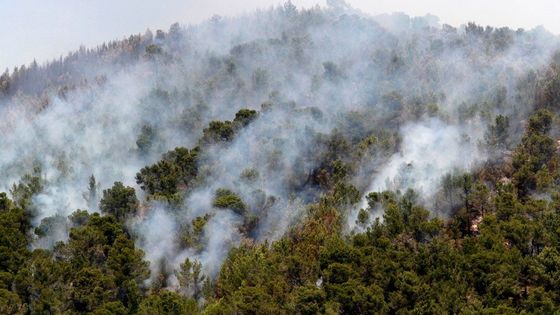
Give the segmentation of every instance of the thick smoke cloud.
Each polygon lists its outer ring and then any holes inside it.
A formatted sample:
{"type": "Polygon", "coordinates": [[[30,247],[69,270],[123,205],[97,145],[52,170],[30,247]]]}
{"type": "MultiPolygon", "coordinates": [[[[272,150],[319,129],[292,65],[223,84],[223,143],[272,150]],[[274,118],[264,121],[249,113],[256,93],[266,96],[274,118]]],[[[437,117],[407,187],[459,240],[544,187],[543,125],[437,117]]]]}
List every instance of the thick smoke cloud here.
{"type": "Polygon", "coordinates": [[[429,198],[437,189],[440,180],[438,176],[454,169],[466,171],[472,168],[478,162],[484,160],[484,153],[480,151],[477,145],[471,138],[480,139],[480,126],[476,126],[466,129],[467,127],[447,125],[439,120],[430,120],[424,123],[403,126],[401,133],[403,137],[403,142],[400,152],[394,155],[387,164],[377,176],[368,190],[373,191],[379,191],[384,189],[395,190],[402,190],[408,188],[413,188],[422,195],[429,198]]]}
{"type": "MultiPolygon", "coordinates": [[[[370,17],[344,5],[299,11],[292,5],[233,18],[214,18],[202,24],[158,35],[146,34],[142,39],[162,49],[155,54],[90,70],[104,77],[99,84],[87,84],[63,94],[48,92],[49,105],[39,111],[36,100],[19,94],[2,106],[0,173],[4,190],[37,163],[42,167],[46,188],[33,199],[37,211],[36,226],[42,219],[56,215],[67,216],[75,210],[88,208],[88,202],[82,196],[93,173],[104,190],[118,180],[135,187],[138,195],[143,197],[134,180],[136,173],[144,166],[155,162],[167,151],[177,146],[195,147],[210,120],[231,120],[240,108],[259,110],[258,118],[237,133],[231,143],[205,147],[200,173],[204,175],[203,181],[187,195],[178,209],[144,200],[141,216],[128,222],[156,273],[162,261],[174,269],[187,257],[200,260],[208,274],[215,274],[229,249],[248,236],[239,231],[244,219],[233,211],[213,208],[214,192],[224,187],[240,195],[258,221],[251,238],[257,241],[277,239],[304,215],[306,205],[321,196],[317,188],[305,183],[310,174],[319,166],[317,138],[342,130],[349,138],[360,139],[381,128],[399,134],[402,141],[394,154],[383,160],[374,155],[363,157],[360,171],[353,180],[362,193],[381,190],[414,188],[428,200],[435,192],[442,176],[454,170],[468,170],[487,158],[479,148],[487,123],[498,113],[522,118],[527,111],[525,103],[531,96],[520,94],[518,88],[531,73],[542,68],[557,47],[557,39],[540,30],[517,32],[506,30],[455,29],[438,25],[434,17],[412,18],[402,15],[370,17]],[[204,229],[201,249],[181,249],[178,240],[181,226],[205,214],[210,215],[204,229]],[[136,142],[145,125],[155,130],[155,145],[140,153],[136,142]],[[256,175],[249,180],[242,175],[249,171],[256,175]],[[493,41],[483,41],[484,36],[494,36],[493,41]]],[[[58,231],[48,240],[38,240],[36,246],[50,246],[56,240],[64,240],[65,234],[58,231]]],[[[356,208],[349,216],[350,228],[356,213],[356,208]]]]}
{"type": "MultiPolygon", "coordinates": [[[[442,176],[451,172],[465,172],[474,168],[488,158],[476,139],[482,139],[484,128],[479,123],[467,125],[449,125],[438,119],[429,119],[418,123],[404,125],[400,131],[403,139],[400,151],[392,156],[374,177],[367,191],[380,192],[387,190],[402,191],[413,189],[427,203],[434,197],[441,185],[442,176]]],[[[357,210],[348,217],[349,226],[354,227],[357,217],[357,210]]],[[[364,199],[361,204],[361,208],[367,208],[367,203],[364,199]]],[[[377,212],[377,216],[383,213],[377,212]]]]}

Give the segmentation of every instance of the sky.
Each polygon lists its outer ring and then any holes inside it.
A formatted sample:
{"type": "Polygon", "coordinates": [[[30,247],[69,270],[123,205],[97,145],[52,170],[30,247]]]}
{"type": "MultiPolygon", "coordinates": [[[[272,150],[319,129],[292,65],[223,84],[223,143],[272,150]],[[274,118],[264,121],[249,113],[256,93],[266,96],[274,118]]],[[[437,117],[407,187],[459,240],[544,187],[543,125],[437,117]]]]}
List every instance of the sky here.
{"type": "MultiPolygon", "coordinates": [[[[120,39],[128,35],[142,33],[147,29],[166,29],[175,22],[185,25],[198,23],[215,15],[227,16],[245,13],[283,3],[284,0],[35,0],[0,0],[0,69],[10,68],[36,60],[40,63],[56,58],[82,46],[91,47],[110,40],[120,39]]],[[[467,1],[455,0],[346,0],[348,4],[368,14],[403,12],[412,16],[422,16],[429,13],[438,16],[441,22],[457,26],[472,21],[482,25],[503,26],[529,29],[541,25],[553,33],[560,34],[560,0],[534,0],[530,1],[512,0],[471,0],[467,1]]],[[[297,6],[325,5],[326,1],[312,0],[291,0],[297,6]]]]}

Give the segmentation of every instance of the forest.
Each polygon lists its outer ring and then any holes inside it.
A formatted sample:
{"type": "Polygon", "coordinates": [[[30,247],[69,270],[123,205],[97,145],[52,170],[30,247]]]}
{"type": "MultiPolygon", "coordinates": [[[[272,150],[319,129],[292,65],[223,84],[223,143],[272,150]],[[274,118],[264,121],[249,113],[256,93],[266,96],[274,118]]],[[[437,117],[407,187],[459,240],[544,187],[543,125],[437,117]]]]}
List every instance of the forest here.
{"type": "Polygon", "coordinates": [[[404,14],[367,15],[337,0],[324,7],[298,8],[291,3],[234,17],[215,16],[197,25],[174,24],[167,30],[150,31],[77,51],[44,64],[32,63],[4,71],[0,82],[0,314],[93,314],[97,315],[234,314],[560,314],[560,38],[541,28],[529,30],[482,26],[473,22],[456,27],[440,23],[436,16],[410,17],[404,14]]]}

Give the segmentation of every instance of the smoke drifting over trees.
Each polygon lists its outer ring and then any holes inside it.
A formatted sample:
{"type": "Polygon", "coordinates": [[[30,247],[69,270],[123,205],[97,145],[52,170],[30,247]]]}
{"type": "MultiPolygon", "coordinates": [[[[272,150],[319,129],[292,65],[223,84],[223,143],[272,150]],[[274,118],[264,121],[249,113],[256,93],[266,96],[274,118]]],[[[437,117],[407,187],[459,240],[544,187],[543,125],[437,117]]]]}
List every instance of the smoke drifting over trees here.
{"type": "MultiPolygon", "coordinates": [[[[317,312],[362,313],[394,313],[419,297],[389,297],[388,288],[421,281],[406,272],[385,286],[372,280],[365,291],[350,294],[369,300],[346,303],[333,288],[339,283],[365,290],[364,284],[349,283],[360,263],[366,237],[376,252],[393,238],[413,246],[440,246],[450,253],[448,238],[460,238],[480,233],[483,216],[491,210],[508,219],[507,209],[520,209],[530,197],[540,202],[556,200],[552,190],[558,182],[554,136],[558,134],[556,111],[560,100],[558,39],[542,29],[516,30],[478,26],[473,23],[457,28],[439,24],[434,16],[412,18],[402,14],[367,16],[337,0],[326,7],[301,10],[290,4],[237,17],[215,17],[199,25],[152,32],[76,52],[45,65],[21,66],[0,76],[0,186],[8,195],[0,195],[0,219],[10,220],[24,216],[26,223],[9,232],[22,240],[10,264],[0,263],[1,271],[18,279],[5,281],[0,300],[10,300],[33,313],[48,305],[54,311],[156,314],[161,305],[175,305],[181,315],[210,304],[208,312],[251,313],[250,302],[237,304],[236,294],[265,299],[254,303],[262,313],[274,313],[275,305],[287,305],[283,312],[312,298],[317,312]],[[74,271],[70,298],[53,293],[47,302],[31,298],[33,293],[20,291],[25,276],[38,296],[47,296],[28,270],[41,262],[74,271]],[[276,290],[268,286],[289,262],[278,262],[282,255],[296,259],[309,255],[309,262],[291,261],[289,276],[281,297],[267,298],[276,290]],[[266,296],[238,290],[247,283],[255,284],[243,289],[266,288],[266,296]],[[95,298],[86,295],[88,287],[100,288],[95,298]],[[234,282],[243,275],[249,282],[234,282]],[[535,110],[550,109],[534,117],[535,110]],[[544,156],[536,162],[527,157],[544,156]]],[[[479,291],[481,307],[490,306],[479,291]]],[[[49,278],[51,282],[63,286],[63,280],[49,278]]]]}

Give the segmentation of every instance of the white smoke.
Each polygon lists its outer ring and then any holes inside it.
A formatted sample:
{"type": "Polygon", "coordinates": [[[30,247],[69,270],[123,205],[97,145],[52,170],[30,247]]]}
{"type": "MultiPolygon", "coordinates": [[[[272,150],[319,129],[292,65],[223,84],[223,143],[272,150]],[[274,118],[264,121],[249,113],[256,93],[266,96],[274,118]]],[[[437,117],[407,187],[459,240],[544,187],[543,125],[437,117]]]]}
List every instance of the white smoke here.
{"type": "Polygon", "coordinates": [[[477,146],[489,117],[500,113],[520,117],[527,111],[526,102],[530,96],[519,94],[518,83],[532,71],[540,71],[558,46],[558,39],[540,30],[508,33],[494,41],[482,41],[465,33],[464,29],[442,29],[433,17],[411,18],[404,15],[368,17],[335,0],[328,9],[314,8],[303,11],[285,7],[229,18],[216,17],[204,23],[166,34],[167,38],[153,40],[163,51],[162,55],[111,63],[95,68],[84,62],[82,74],[90,72],[106,77],[101,83],[88,83],[61,96],[48,89],[49,104],[45,107],[34,97],[18,94],[0,108],[0,170],[2,190],[6,190],[36,163],[42,166],[47,188],[33,199],[39,212],[35,223],[54,215],[67,216],[75,210],[88,208],[83,195],[92,173],[105,190],[118,180],[136,188],[139,198],[144,197],[133,179],[141,168],[157,161],[163,153],[178,146],[190,148],[196,146],[204,128],[213,120],[232,120],[239,108],[259,109],[258,118],[236,134],[233,142],[205,147],[200,173],[204,175],[177,210],[148,202],[145,216],[130,223],[138,237],[137,244],[144,250],[154,272],[163,259],[174,269],[187,257],[200,260],[209,274],[215,274],[229,249],[247,236],[239,231],[244,219],[230,210],[215,209],[211,203],[218,188],[229,189],[240,195],[258,221],[251,237],[258,241],[277,239],[304,214],[306,205],[317,200],[319,189],[306,182],[320,162],[316,157],[325,149],[315,144],[318,137],[331,135],[337,128],[353,140],[364,138],[377,130],[399,133],[402,138],[401,149],[386,161],[378,161],[375,156],[363,158],[365,172],[359,174],[362,193],[387,189],[414,188],[427,198],[433,194],[442,175],[455,169],[468,170],[486,158],[477,146]],[[178,237],[181,225],[207,214],[211,215],[203,230],[202,249],[181,248],[178,237]],[[144,125],[152,126],[157,132],[157,143],[145,154],[139,154],[136,141],[144,125]],[[486,105],[502,87],[506,92],[500,106],[486,105]],[[432,119],[423,111],[428,102],[438,106],[432,119]],[[241,177],[249,169],[259,176],[249,181],[241,177]],[[487,47],[486,42],[504,42],[503,47],[487,47]]]}

